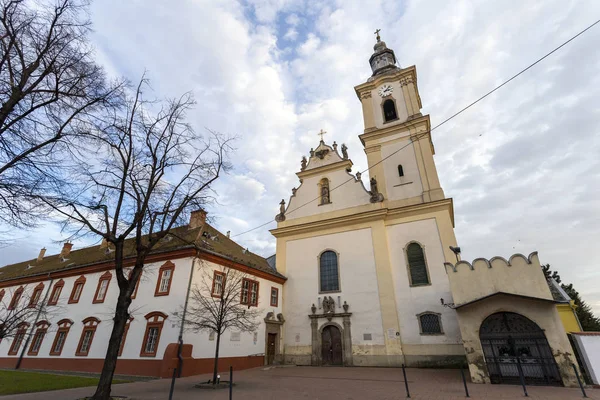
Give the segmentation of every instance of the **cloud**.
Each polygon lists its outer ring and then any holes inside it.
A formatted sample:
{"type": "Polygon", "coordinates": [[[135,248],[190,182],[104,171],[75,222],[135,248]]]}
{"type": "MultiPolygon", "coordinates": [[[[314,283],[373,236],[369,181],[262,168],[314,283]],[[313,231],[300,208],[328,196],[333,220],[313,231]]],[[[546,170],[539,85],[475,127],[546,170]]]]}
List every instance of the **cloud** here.
{"type": "MultiPolygon", "coordinates": [[[[434,126],[582,29],[600,12],[600,3],[591,0],[569,3],[553,0],[541,4],[528,2],[414,1],[365,3],[357,0],[312,2],[296,0],[193,2],[123,2],[111,0],[93,3],[94,38],[99,58],[111,73],[137,80],[146,68],[156,92],[172,97],[191,90],[199,104],[189,118],[198,131],[206,127],[239,137],[231,159],[236,169],[219,183],[220,204],[210,211],[220,231],[238,233],[274,219],[280,199],[287,199],[295,185],[301,157],[318,144],[317,131],[327,129],[326,141],[346,142],[356,171],[368,167],[358,135],[363,131],[361,107],[353,88],[371,76],[368,61],[374,42],[373,30],[381,28],[382,39],[394,50],[401,66],[416,65],[424,115],[429,112],[434,126]]],[[[551,264],[600,314],[596,247],[600,212],[600,136],[598,132],[600,87],[598,42],[600,30],[597,26],[471,109],[433,131],[437,168],[445,194],[455,200],[456,234],[466,259],[538,250],[542,262],[551,264]]],[[[275,252],[275,241],[268,231],[275,223],[234,239],[265,256],[275,252]]],[[[9,262],[35,257],[17,249],[2,252],[9,262]]],[[[40,248],[45,238],[61,236],[57,229],[35,237],[40,248]]]]}

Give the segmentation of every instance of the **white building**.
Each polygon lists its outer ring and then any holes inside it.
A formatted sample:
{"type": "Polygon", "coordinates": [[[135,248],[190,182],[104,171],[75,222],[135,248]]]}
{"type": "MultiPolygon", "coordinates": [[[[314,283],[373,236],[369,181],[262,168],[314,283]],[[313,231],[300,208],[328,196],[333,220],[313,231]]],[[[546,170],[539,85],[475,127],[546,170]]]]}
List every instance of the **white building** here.
{"type": "MultiPolygon", "coordinates": [[[[112,322],[118,291],[110,250],[102,245],[76,250],[71,250],[72,244],[65,244],[61,254],[44,257],[43,251],[39,258],[0,268],[0,314],[12,308],[26,307],[31,302],[48,301],[47,315],[32,315],[28,321],[23,323],[14,338],[8,338],[0,342],[0,368],[14,368],[21,357],[20,368],[100,372],[103,363],[112,327],[112,322]]],[[[201,272],[234,268],[247,274],[250,299],[242,300],[275,316],[281,313],[280,299],[285,278],[269,266],[266,260],[244,249],[206,223],[204,212],[195,212],[189,226],[177,227],[172,235],[148,258],[130,308],[131,319],[123,337],[116,373],[121,374],[170,377],[178,361],[178,338],[181,327],[180,315],[184,306],[190,279],[193,287],[201,278],[201,272]]],[[[227,370],[231,364],[237,369],[264,365],[267,332],[277,333],[282,322],[274,318],[267,323],[263,322],[256,332],[227,332],[222,336],[220,349],[221,367],[227,370]]],[[[207,332],[183,331],[183,375],[191,375],[212,371],[215,346],[214,336],[207,332]]]]}

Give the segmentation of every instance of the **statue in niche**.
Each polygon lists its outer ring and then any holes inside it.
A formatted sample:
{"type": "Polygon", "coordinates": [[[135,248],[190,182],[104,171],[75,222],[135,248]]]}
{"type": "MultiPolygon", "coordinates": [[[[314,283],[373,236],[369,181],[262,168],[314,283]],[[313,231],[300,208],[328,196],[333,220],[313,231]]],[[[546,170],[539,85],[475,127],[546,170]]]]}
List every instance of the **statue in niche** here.
{"type": "Polygon", "coordinates": [[[285,201],[283,198],[280,203],[280,213],[275,217],[275,221],[278,222],[286,221],[285,220],[285,201]]]}
{"type": "Polygon", "coordinates": [[[329,182],[327,178],[323,178],[320,183],[320,197],[321,195],[320,203],[321,205],[330,203],[330,199],[329,182]]]}
{"type": "Polygon", "coordinates": [[[370,181],[371,190],[370,192],[371,196],[370,201],[371,203],[382,202],[383,200],[383,196],[382,194],[378,192],[377,182],[374,176],[370,181]]]}
{"type": "Polygon", "coordinates": [[[304,171],[306,168],[307,164],[307,160],[305,156],[303,156],[301,162],[301,171],[304,171]]]}
{"type": "Polygon", "coordinates": [[[323,312],[327,314],[328,313],[335,313],[335,303],[334,299],[330,296],[325,296],[322,302],[322,304],[323,312]]]}
{"type": "Polygon", "coordinates": [[[347,146],[343,143],[341,147],[342,155],[344,160],[348,159],[347,146]]]}

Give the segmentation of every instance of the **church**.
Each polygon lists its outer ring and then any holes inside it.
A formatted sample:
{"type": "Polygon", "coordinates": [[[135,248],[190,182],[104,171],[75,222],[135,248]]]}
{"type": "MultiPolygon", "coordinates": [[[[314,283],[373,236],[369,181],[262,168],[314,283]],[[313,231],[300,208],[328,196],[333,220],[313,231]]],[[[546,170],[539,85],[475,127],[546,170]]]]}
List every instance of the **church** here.
{"type": "Polygon", "coordinates": [[[278,226],[270,232],[277,238],[276,269],[288,278],[284,287],[283,308],[286,318],[281,349],[284,363],[303,365],[401,366],[430,367],[459,366],[467,360],[473,382],[519,382],[518,368],[522,370],[528,383],[561,384],[570,386],[576,383],[571,365],[576,361],[555,304],[569,300],[552,294],[553,283],[546,280],[535,252],[526,257],[517,253],[509,258],[476,259],[471,263],[459,259],[460,250],[455,237],[453,200],[445,196],[436,169],[429,116],[422,114],[415,67],[400,68],[393,51],[378,36],[370,60],[372,76],[354,88],[362,107],[364,131],[359,137],[367,158],[370,180],[351,172],[353,164],[345,145],[319,143],[302,162],[298,172],[299,186],[293,189],[286,208],[283,200],[277,218],[278,226]]]}
{"type": "MultiPolygon", "coordinates": [[[[206,211],[193,211],[188,225],[177,227],[148,259],[134,294],[132,314],[122,338],[116,374],[169,377],[179,364],[183,377],[211,371],[215,344],[214,332],[187,332],[177,316],[187,307],[190,288],[199,283],[198,268],[208,269],[212,282],[210,297],[218,297],[223,290],[225,269],[236,269],[246,274],[239,303],[261,310],[260,325],[255,332],[225,332],[221,340],[221,369],[241,369],[270,364],[400,367],[457,367],[467,363],[473,383],[518,383],[521,374],[527,383],[572,386],[577,384],[572,367],[576,360],[564,326],[566,318],[574,318],[567,294],[542,272],[537,253],[462,261],[455,235],[453,199],[446,197],[437,175],[429,115],[422,115],[415,66],[400,68],[394,53],[378,36],[370,62],[372,76],[354,88],[362,109],[365,131],[359,136],[368,161],[369,179],[352,172],[353,163],[346,146],[321,140],[301,161],[297,175],[299,182],[288,201],[282,200],[275,229],[270,230],[276,241],[276,254],[266,259],[247,250],[206,222],[206,211]],[[557,306],[567,310],[562,321],[557,306]]],[[[67,242],[60,254],[46,256],[44,248],[36,258],[0,268],[0,314],[46,302],[51,312],[21,320],[14,335],[0,341],[0,367],[99,372],[111,332],[111,315],[117,295],[111,251],[105,244],[75,250],[67,242]]],[[[136,255],[126,254],[126,263],[136,255]]]]}

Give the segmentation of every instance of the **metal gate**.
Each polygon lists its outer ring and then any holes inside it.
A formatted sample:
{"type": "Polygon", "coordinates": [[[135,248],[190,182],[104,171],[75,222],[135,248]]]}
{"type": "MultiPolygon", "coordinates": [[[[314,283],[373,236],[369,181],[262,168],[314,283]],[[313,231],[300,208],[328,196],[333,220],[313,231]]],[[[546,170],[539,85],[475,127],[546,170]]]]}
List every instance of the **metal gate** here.
{"type": "Polygon", "coordinates": [[[520,372],[523,376],[527,385],[548,385],[561,386],[562,382],[558,368],[550,347],[542,329],[537,324],[525,317],[516,313],[503,312],[494,314],[485,319],[480,328],[480,338],[490,378],[492,383],[505,383],[520,384],[520,372]]]}

